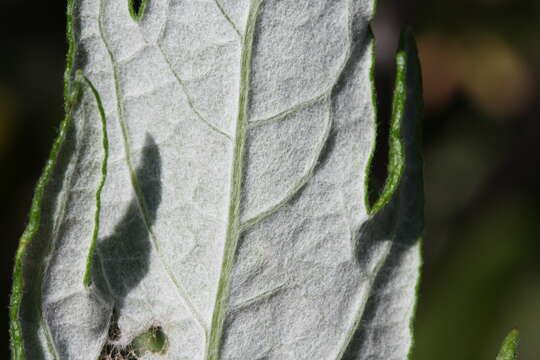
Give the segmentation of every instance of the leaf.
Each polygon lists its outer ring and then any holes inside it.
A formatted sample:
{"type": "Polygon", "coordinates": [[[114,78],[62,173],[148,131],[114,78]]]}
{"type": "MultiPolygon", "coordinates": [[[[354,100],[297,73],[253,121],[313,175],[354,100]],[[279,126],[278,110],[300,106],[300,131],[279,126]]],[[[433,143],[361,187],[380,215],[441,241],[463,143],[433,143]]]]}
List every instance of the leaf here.
{"type": "Polygon", "coordinates": [[[418,130],[421,107],[419,67],[411,34],[405,32],[397,57],[397,75],[390,143],[389,177],[381,198],[372,208],[367,204],[368,172],[376,134],[373,76],[374,44],[368,27],[374,11],[372,0],[225,0],[191,1],[71,0],[68,7],[70,47],[66,77],[66,117],[36,192],[28,226],[17,252],[11,310],[12,359],[20,360],[137,358],[206,360],[243,359],[406,359],[411,343],[411,326],[420,261],[419,239],[422,229],[422,179],[418,130]]]}
{"type": "Polygon", "coordinates": [[[519,332],[514,329],[507,336],[504,340],[499,353],[496,360],[517,360],[517,350],[519,339],[519,332]]]}

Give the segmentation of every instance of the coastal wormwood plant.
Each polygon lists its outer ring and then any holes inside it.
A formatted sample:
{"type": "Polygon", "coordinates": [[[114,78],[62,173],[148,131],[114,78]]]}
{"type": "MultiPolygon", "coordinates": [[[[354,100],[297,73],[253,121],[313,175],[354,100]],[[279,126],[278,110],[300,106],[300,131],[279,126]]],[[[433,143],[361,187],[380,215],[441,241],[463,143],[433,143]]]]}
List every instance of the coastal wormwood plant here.
{"type": "Polygon", "coordinates": [[[69,51],[65,90],[66,116],[37,189],[29,221],[17,252],[11,306],[11,341],[13,360],[181,359],[186,360],[406,360],[412,343],[411,326],[420,263],[419,244],[422,228],[422,172],[417,124],[421,111],[421,86],[419,65],[411,35],[405,31],[397,56],[397,73],[390,134],[389,176],[378,201],[368,204],[369,167],[375,145],[374,44],[369,28],[375,0],[68,0],[69,51]]]}

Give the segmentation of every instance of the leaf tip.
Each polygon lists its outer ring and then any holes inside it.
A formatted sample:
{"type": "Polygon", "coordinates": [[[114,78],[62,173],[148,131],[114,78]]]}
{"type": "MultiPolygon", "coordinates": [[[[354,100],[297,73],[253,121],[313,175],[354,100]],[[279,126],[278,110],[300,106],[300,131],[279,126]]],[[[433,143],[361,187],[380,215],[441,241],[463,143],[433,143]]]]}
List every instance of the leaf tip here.
{"type": "Polygon", "coordinates": [[[496,360],[517,360],[517,352],[519,341],[519,331],[514,328],[510,332],[506,337],[503,342],[499,353],[497,356],[496,360]]]}
{"type": "Polygon", "coordinates": [[[373,214],[384,207],[397,195],[399,186],[402,180],[403,173],[412,162],[421,163],[421,157],[417,148],[421,145],[420,120],[422,116],[423,103],[422,96],[422,87],[421,68],[415,38],[411,28],[407,27],[402,31],[396,58],[396,77],[393,96],[392,115],[390,127],[389,142],[388,176],[380,196],[369,212],[373,214]]]}

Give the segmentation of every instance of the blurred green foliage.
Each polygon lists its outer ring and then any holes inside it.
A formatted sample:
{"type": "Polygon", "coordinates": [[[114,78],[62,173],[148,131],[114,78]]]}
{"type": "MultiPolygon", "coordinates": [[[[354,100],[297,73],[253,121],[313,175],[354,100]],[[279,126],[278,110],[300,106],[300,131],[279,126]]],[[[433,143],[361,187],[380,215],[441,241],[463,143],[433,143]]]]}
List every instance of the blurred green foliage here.
{"type": "MultiPolygon", "coordinates": [[[[495,360],[501,340],[510,329],[517,327],[521,331],[520,360],[537,359],[540,352],[540,210],[540,153],[538,149],[540,102],[540,0],[379,0],[379,12],[374,26],[378,49],[377,83],[380,105],[380,138],[386,137],[393,81],[393,56],[401,28],[408,23],[415,29],[424,70],[426,113],[424,121],[426,204],[425,260],[417,310],[414,360],[495,360]]],[[[62,113],[62,80],[66,47],[64,9],[64,1],[4,0],[0,20],[0,38],[3,44],[0,62],[0,193],[4,205],[0,208],[0,228],[3,236],[0,287],[2,291],[2,308],[7,309],[13,255],[24,226],[34,186],[43,166],[62,113]]],[[[376,174],[381,183],[385,175],[386,141],[380,140],[376,155],[376,174]]],[[[8,358],[7,335],[7,311],[3,311],[2,320],[5,345],[1,347],[0,358],[8,358]]]]}

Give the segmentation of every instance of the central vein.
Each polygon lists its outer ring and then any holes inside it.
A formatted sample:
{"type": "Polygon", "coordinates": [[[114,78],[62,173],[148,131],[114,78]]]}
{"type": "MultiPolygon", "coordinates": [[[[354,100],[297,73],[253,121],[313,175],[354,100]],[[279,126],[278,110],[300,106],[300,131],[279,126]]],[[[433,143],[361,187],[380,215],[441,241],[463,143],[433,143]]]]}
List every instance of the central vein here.
{"type": "Polygon", "coordinates": [[[225,317],[228,303],[231,275],[233,268],[236,249],[240,233],[240,208],[246,136],[247,129],[251,66],[254,34],[260,6],[263,0],[251,0],[250,8],[245,32],[243,39],[240,68],[240,88],[238,114],[235,132],[234,147],[232,157],[232,164],[228,216],[223,258],[210,332],[205,360],[218,360],[225,317]]]}

